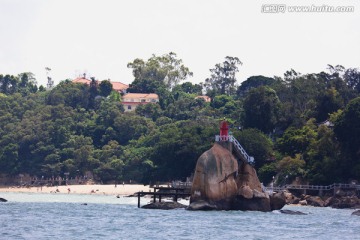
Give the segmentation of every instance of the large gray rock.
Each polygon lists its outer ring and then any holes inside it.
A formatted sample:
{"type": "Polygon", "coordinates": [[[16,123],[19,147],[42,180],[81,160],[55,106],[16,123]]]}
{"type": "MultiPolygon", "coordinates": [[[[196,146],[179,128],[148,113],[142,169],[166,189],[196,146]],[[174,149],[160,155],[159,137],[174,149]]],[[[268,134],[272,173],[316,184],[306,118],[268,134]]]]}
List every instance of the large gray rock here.
{"type": "Polygon", "coordinates": [[[147,209],[157,209],[168,210],[181,208],[185,208],[188,206],[179,203],[177,202],[154,202],[156,203],[152,203],[142,206],[142,208],[147,209]]]}
{"type": "Polygon", "coordinates": [[[279,209],[280,213],[292,215],[306,215],[308,214],[299,211],[287,210],[280,210],[279,209]]]}
{"type": "Polygon", "coordinates": [[[197,162],[193,181],[192,185],[189,210],[240,210],[271,211],[270,204],[270,199],[267,193],[263,191],[255,170],[250,164],[242,163],[238,167],[238,161],[232,153],[232,147],[230,143],[215,143],[212,148],[201,155],[197,162]]]}
{"type": "Polygon", "coordinates": [[[279,210],[284,207],[284,206],[286,203],[286,197],[284,192],[279,192],[272,194],[270,197],[270,202],[271,210],[279,210]]]}
{"type": "Polygon", "coordinates": [[[307,205],[318,207],[323,207],[325,206],[325,202],[318,196],[308,196],[307,198],[306,196],[307,205]]]}
{"type": "Polygon", "coordinates": [[[192,202],[187,209],[188,210],[219,210],[217,206],[208,202],[203,200],[198,200],[200,201],[192,202]]]}
{"type": "Polygon", "coordinates": [[[360,216],[360,210],[356,210],[358,211],[354,211],[351,215],[360,216]]]}

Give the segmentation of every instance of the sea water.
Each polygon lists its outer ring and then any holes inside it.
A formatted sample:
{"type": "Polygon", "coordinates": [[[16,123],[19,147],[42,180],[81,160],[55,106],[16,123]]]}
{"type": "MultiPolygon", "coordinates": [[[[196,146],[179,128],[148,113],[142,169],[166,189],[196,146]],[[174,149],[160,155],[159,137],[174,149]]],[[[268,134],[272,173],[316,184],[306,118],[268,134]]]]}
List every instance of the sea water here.
{"type": "MultiPolygon", "coordinates": [[[[268,212],[236,211],[187,211],[182,209],[174,210],[154,210],[137,208],[137,198],[100,195],[15,193],[1,193],[0,197],[7,199],[7,203],[0,203],[0,239],[121,239],[254,239],[360,239],[360,216],[350,216],[354,210],[310,207],[286,206],[285,209],[304,212],[308,215],[291,215],[283,214],[278,211],[268,212]]],[[[142,198],[141,205],[147,203],[150,199],[142,198]]]]}

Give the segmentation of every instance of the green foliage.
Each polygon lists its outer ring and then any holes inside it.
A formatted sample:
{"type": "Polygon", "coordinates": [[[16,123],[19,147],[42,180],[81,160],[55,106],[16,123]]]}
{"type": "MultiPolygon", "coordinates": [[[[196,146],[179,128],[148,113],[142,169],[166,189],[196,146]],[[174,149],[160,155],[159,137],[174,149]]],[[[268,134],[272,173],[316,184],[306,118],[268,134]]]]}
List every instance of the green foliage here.
{"type": "Polygon", "coordinates": [[[119,93],[112,91],[108,80],[98,84],[93,78],[91,85],[75,84],[68,80],[63,81],[54,88],[46,91],[42,86],[38,90],[33,73],[23,73],[16,76],[0,75],[0,172],[14,176],[26,173],[39,176],[62,176],[68,172],[70,178],[89,171],[94,174],[95,179],[104,183],[128,181],[147,183],[158,181],[183,180],[192,174],[197,160],[201,154],[210,148],[219,129],[219,123],[225,116],[231,126],[231,130],[249,154],[254,157],[260,179],[265,183],[271,182],[274,175],[279,180],[277,184],[284,184],[299,176],[313,184],[327,184],[360,178],[359,148],[360,122],[360,104],[358,86],[358,69],[346,69],[341,66],[329,67],[331,73],[322,73],[302,75],[293,70],[286,72],[283,79],[279,77],[269,78],[261,76],[251,77],[241,84],[235,97],[236,82],[235,74],[240,63],[237,58],[228,57],[224,63],[218,64],[211,71],[212,75],[204,85],[187,82],[178,84],[192,74],[174,53],[161,56],[153,56],[146,61],[137,58],[127,66],[133,70],[134,80],[130,85],[129,92],[156,92],[160,98],[159,104],[148,104],[140,106],[133,113],[124,112],[119,93]],[[202,95],[203,85],[212,99],[211,104],[195,97],[202,95]],[[334,128],[319,124],[327,119],[334,123],[334,128]]]}
{"type": "Polygon", "coordinates": [[[305,162],[300,154],[296,154],[294,158],[293,158],[289,156],[285,157],[279,161],[277,162],[278,180],[278,184],[282,185],[283,182],[285,185],[288,180],[292,180],[296,177],[301,177],[305,175],[305,162]]]}
{"type": "Polygon", "coordinates": [[[235,84],[236,82],[236,78],[235,74],[239,71],[238,69],[238,65],[242,65],[242,63],[237,57],[233,57],[227,56],[224,62],[220,64],[216,64],[214,69],[210,69],[211,74],[210,78],[207,78],[204,85],[207,91],[207,94],[212,97],[219,94],[234,95],[236,90],[235,84]]]}
{"type": "Polygon", "coordinates": [[[241,83],[237,90],[237,95],[241,97],[244,97],[251,89],[260,87],[261,86],[268,86],[270,87],[281,84],[281,81],[277,79],[267,77],[263,76],[259,75],[261,76],[252,76],[247,79],[241,83]]]}
{"type": "MultiPolygon", "coordinates": [[[[192,76],[193,74],[187,67],[183,65],[181,59],[177,59],[177,55],[173,52],[169,52],[171,53],[160,56],[154,55],[146,61],[140,59],[136,59],[132,62],[128,64],[128,68],[131,68],[133,72],[133,76],[135,77],[135,81],[144,81],[149,84],[162,85],[166,86],[166,88],[171,89],[175,86],[181,81],[187,78],[192,76]]],[[[136,86],[143,85],[138,83],[137,83],[136,86]]]]}
{"type": "Polygon", "coordinates": [[[106,97],[110,95],[113,89],[111,82],[108,80],[103,80],[99,85],[99,89],[100,95],[106,97]]]}
{"type": "Polygon", "coordinates": [[[275,162],[272,163],[264,164],[259,170],[258,172],[259,180],[265,185],[269,184],[277,174],[278,173],[277,166],[275,162]]]}
{"type": "Polygon", "coordinates": [[[291,156],[295,156],[297,154],[301,154],[305,153],[308,147],[314,140],[317,136],[316,127],[314,124],[314,119],[312,119],[306,125],[299,129],[297,129],[293,127],[288,128],[285,132],[282,137],[278,139],[277,144],[277,148],[282,152],[286,154],[291,156]]]}
{"type": "Polygon", "coordinates": [[[257,129],[245,129],[245,130],[233,132],[235,137],[246,150],[249,155],[254,157],[255,161],[255,165],[256,169],[260,169],[266,162],[272,159],[273,154],[273,144],[271,140],[267,136],[257,129]]]}
{"type": "Polygon", "coordinates": [[[349,169],[349,177],[360,178],[360,171],[359,173],[360,166],[360,141],[359,137],[360,131],[360,97],[354,99],[347,105],[345,109],[338,117],[335,123],[334,131],[337,138],[340,141],[343,154],[342,167],[349,169]]]}
{"type": "Polygon", "coordinates": [[[317,115],[316,119],[320,122],[324,121],[329,118],[329,114],[335,112],[341,108],[344,107],[344,102],[343,100],[337,91],[333,86],[318,97],[318,102],[316,108],[317,115]]]}
{"type": "Polygon", "coordinates": [[[269,133],[273,131],[278,121],[279,116],[280,102],[278,97],[275,91],[268,87],[261,86],[261,87],[251,90],[247,96],[244,101],[244,126],[250,128],[257,128],[261,130],[266,133],[269,133]]]}

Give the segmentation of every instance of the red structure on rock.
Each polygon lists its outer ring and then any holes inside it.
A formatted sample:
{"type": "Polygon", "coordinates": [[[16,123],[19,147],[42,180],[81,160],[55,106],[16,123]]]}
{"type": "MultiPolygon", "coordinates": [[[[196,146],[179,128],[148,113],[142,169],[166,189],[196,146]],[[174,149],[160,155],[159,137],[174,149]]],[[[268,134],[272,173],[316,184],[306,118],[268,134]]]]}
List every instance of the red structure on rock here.
{"type": "Polygon", "coordinates": [[[220,125],[220,136],[221,138],[226,137],[228,137],[229,126],[226,120],[223,120],[220,125]]]}

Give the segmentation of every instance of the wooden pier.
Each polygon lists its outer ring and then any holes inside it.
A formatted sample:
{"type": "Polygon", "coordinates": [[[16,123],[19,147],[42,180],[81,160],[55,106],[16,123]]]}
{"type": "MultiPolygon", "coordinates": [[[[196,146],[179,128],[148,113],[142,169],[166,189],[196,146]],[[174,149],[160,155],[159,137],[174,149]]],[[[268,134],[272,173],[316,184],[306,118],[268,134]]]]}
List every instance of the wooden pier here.
{"type": "Polygon", "coordinates": [[[151,195],[153,199],[153,203],[154,202],[158,201],[156,200],[157,198],[160,203],[162,199],[164,197],[172,197],[173,199],[173,201],[177,202],[178,198],[183,198],[190,197],[190,195],[189,188],[183,188],[165,187],[153,187],[154,190],[153,191],[145,192],[137,192],[138,202],[138,208],[140,208],[140,201],[141,197],[147,195],[151,195]]]}

